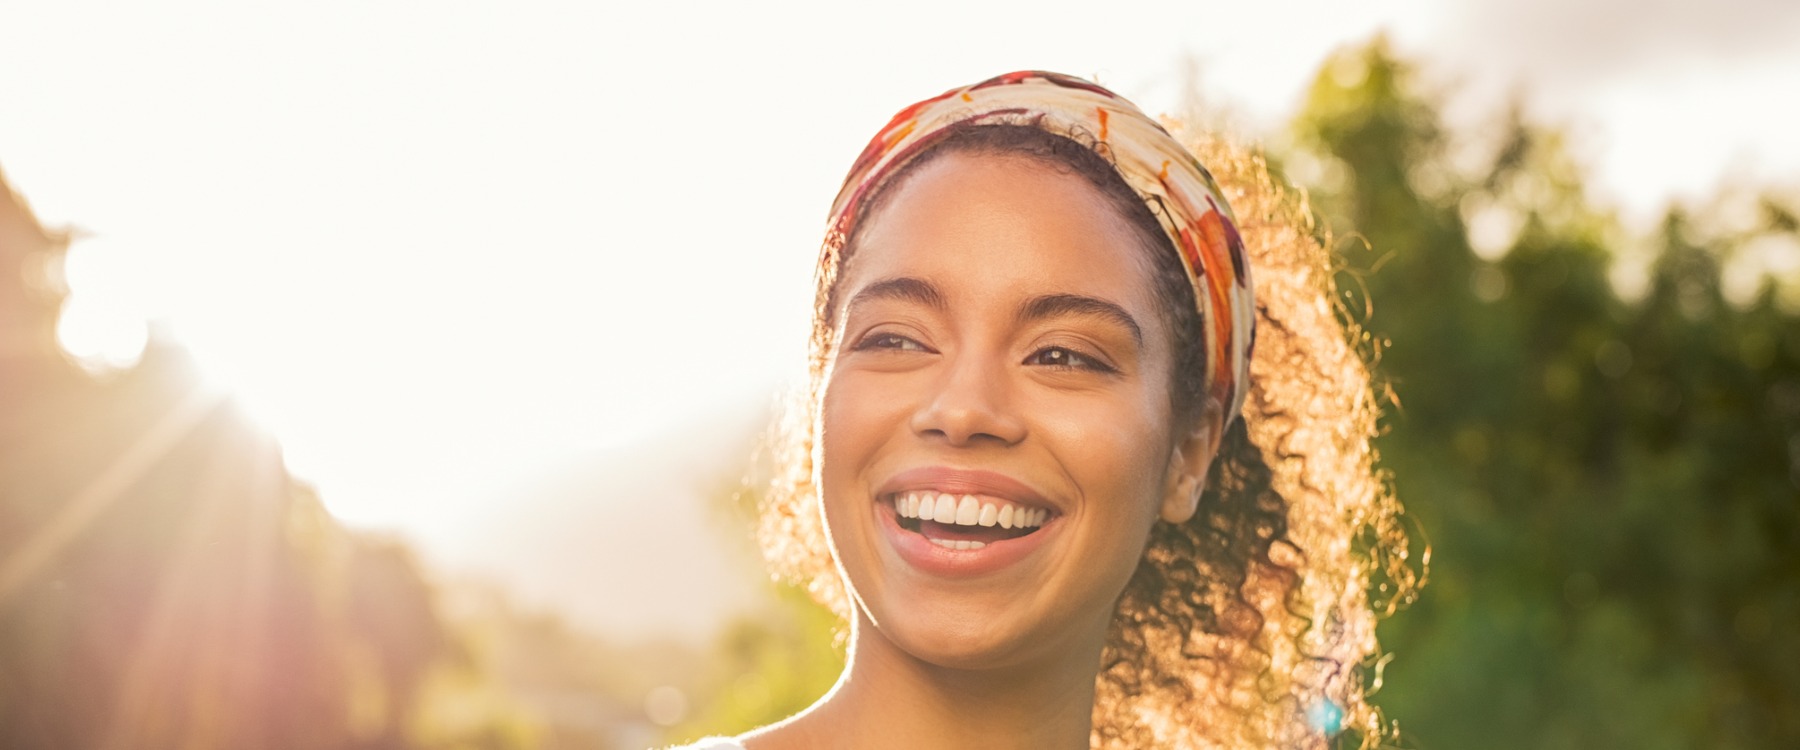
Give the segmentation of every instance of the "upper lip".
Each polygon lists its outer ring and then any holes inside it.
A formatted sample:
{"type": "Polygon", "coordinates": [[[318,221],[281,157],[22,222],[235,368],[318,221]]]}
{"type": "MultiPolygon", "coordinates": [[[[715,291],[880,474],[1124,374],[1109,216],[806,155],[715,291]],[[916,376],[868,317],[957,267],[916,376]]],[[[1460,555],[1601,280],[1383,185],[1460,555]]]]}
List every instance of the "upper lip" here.
{"type": "Polygon", "coordinates": [[[929,491],[957,495],[982,495],[1004,499],[1018,504],[1056,511],[1055,506],[1027,484],[1006,475],[990,471],[939,466],[909,469],[895,474],[878,487],[877,495],[881,497],[912,491],[929,491]]]}

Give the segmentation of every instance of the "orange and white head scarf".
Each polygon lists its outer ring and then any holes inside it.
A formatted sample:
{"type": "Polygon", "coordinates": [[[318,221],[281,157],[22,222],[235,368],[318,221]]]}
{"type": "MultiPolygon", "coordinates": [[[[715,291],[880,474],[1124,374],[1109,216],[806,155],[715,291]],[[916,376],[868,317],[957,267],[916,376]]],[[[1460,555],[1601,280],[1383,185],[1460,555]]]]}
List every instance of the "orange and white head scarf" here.
{"type": "Polygon", "coordinates": [[[1083,133],[1142,199],[1157,218],[1189,274],[1206,337],[1208,398],[1221,412],[1221,432],[1241,410],[1246,393],[1255,317],[1249,267],[1231,211],[1210,173],[1168,131],[1129,102],[1105,88],[1085,80],[1043,71],[1022,71],[999,76],[913,104],[898,113],[870,142],[853,166],[833,206],[824,251],[833,263],[850,235],[858,204],[901,165],[924,152],[953,127],[984,123],[1030,124],[1060,135],[1083,133]]]}

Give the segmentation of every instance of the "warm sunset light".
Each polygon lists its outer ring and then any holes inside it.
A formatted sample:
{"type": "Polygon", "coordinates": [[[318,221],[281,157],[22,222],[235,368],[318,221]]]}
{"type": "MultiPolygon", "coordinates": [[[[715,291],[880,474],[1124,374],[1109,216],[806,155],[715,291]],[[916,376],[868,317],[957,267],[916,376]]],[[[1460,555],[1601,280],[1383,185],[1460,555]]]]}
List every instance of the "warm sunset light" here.
{"type": "MultiPolygon", "coordinates": [[[[330,729],[314,747],[473,748],[639,747],[737,731],[802,707],[838,674],[834,621],[796,588],[774,589],[747,533],[772,456],[759,444],[779,399],[804,385],[813,278],[826,213],[855,154],[902,103],[1009,69],[1053,69],[1097,80],[1148,109],[1262,149],[1278,178],[1298,185],[1346,270],[1344,298],[1394,396],[1377,442],[1382,465],[1442,560],[1423,603],[1381,631],[1399,655],[1391,712],[1443,747],[1461,747],[1493,715],[1584,746],[1631,746],[1645,735],[1568,716],[1719,716],[1667,736],[1800,740],[1800,726],[1767,706],[1800,698],[1800,675],[1775,644],[1800,618],[1792,599],[1800,452],[1800,281],[1797,205],[1800,5],[1770,0],[1690,6],[1497,0],[1126,4],[837,3],[321,2],[284,9],[207,0],[146,5],[35,1],[0,11],[0,745],[132,747],[139,728],[165,739],[286,737],[285,679],[330,729]],[[235,728],[155,718],[236,693],[258,696],[235,728]],[[60,723],[7,734],[18,695],[92,706],[60,723]],[[176,646],[205,640],[279,657],[242,667],[176,646]],[[104,701],[50,677],[73,658],[104,701]],[[1582,655],[1583,675],[1551,674],[1560,649],[1582,655]],[[1510,692],[1447,670],[1462,658],[1510,692]]],[[[1335,734],[1345,712],[1326,700],[1304,710],[1335,734]]]]}
{"type": "MultiPolygon", "coordinates": [[[[1461,33],[1457,16],[1403,1],[1370,11],[1308,9],[1322,30],[1283,28],[1277,6],[1239,7],[1233,17],[1166,7],[1155,33],[1063,44],[1071,31],[1052,21],[904,72],[908,79],[861,87],[822,56],[851,53],[850,40],[806,36],[822,46],[805,55],[775,51],[758,36],[700,27],[684,42],[706,54],[607,42],[622,26],[661,28],[678,22],[646,8],[625,12],[550,6],[437,13],[420,6],[356,7],[357,24],[333,23],[328,12],[277,18],[230,10],[197,27],[177,20],[221,10],[80,12],[58,3],[32,7],[14,27],[82,31],[9,38],[4,164],[47,222],[83,230],[68,256],[71,299],[58,334],[73,356],[102,369],[133,362],[148,330],[160,330],[193,352],[207,378],[237,394],[280,438],[293,469],[320,486],[329,508],[351,521],[405,529],[421,511],[468,499],[468,487],[524,478],[544,456],[633,443],[732,403],[750,403],[796,376],[806,275],[824,202],[859,128],[883,118],[889,91],[925,90],[973,71],[1022,63],[1096,74],[1154,108],[1179,107],[1189,58],[1213,114],[1255,133],[1294,107],[1317,54],[1271,58],[1270,46],[1321,51],[1385,25],[1407,45],[1452,53],[1438,35],[1461,33]],[[717,63],[747,58],[767,66],[736,85],[717,80],[717,63]],[[311,56],[321,40],[334,40],[329,61],[311,56]]],[[[1577,119],[1618,179],[1598,183],[1635,216],[1719,178],[1691,165],[1645,173],[1644,164],[1714,165],[1750,147],[1800,160],[1768,118],[1748,116],[1684,120],[1638,116],[1657,95],[1628,78],[1595,108],[1576,108],[1556,79],[1542,81],[1546,110],[1577,119]],[[1694,147],[1674,155],[1657,145],[1679,140],[1694,147]]],[[[1510,74],[1484,67],[1456,73],[1493,93],[1538,71],[1536,61],[1510,74]]],[[[881,44],[900,44],[910,26],[880,22],[881,44]]],[[[1760,106],[1751,88],[1714,108],[1760,106]]],[[[1791,70],[1794,62],[1745,60],[1749,70],[1791,70]]],[[[1500,105],[1492,98],[1462,102],[1467,109],[1500,105]]]]}
{"type": "Polygon", "coordinates": [[[88,239],[82,252],[69,258],[62,269],[50,269],[49,273],[58,283],[82,290],[80,295],[71,295],[64,305],[57,329],[58,342],[64,350],[89,370],[100,373],[127,368],[137,363],[147,343],[149,333],[146,317],[139,304],[133,304],[131,284],[114,269],[125,265],[129,260],[104,252],[109,248],[103,243],[88,239]]]}

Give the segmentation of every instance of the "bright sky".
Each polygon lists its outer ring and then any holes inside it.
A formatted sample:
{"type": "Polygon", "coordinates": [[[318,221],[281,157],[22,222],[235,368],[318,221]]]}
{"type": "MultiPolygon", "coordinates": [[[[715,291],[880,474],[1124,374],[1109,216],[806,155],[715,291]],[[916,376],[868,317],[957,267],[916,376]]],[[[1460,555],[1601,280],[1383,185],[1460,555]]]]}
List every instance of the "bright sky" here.
{"type": "Polygon", "coordinates": [[[1154,112],[1177,103],[1187,59],[1197,63],[1208,95],[1253,132],[1282,122],[1326,53],[1387,28],[1402,52],[1430,59],[1446,90],[1489,112],[1521,84],[1540,119],[1575,126],[1602,195],[1638,217],[1732,177],[1793,182],[1800,160],[1794,87],[1800,76],[1800,2],[1745,0],[1709,4],[1618,0],[1066,3],[970,7],[970,3],[463,3],[323,0],[302,4],[178,1],[151,4],[0,1],[0,166],[45,222],[87,232],[71,253],[65,342],[83,352],[130,351],[153,319],[194,351],[213,380],[239,393],[282,439],[294,470],[317,484],[334,513],[356,524],[407,529],[460,508],[565,456],[634,444],[760,404],[800,366],[811,271],[824,212],[850,159],[895,109],[915,99],[1006,70],[1039,67],[1098,77],[1154,112]]]}

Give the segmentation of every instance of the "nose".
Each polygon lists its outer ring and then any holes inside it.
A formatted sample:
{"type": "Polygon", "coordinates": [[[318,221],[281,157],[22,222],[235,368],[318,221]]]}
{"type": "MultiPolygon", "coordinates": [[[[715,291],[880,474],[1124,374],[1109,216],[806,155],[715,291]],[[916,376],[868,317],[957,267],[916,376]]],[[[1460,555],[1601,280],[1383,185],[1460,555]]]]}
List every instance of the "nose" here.
{"type": "Polygon", "coordinates": [[[1009,380],[1003,364],[997,358],[970,354],[956,358],[913,414],[910,422],[915,434],[929,438],[941,439],[953,446],[964,446],[982,442],[1012,445],[1023,440],[1027,431],[1024,422],[1009,407],[1009,380]]]}

